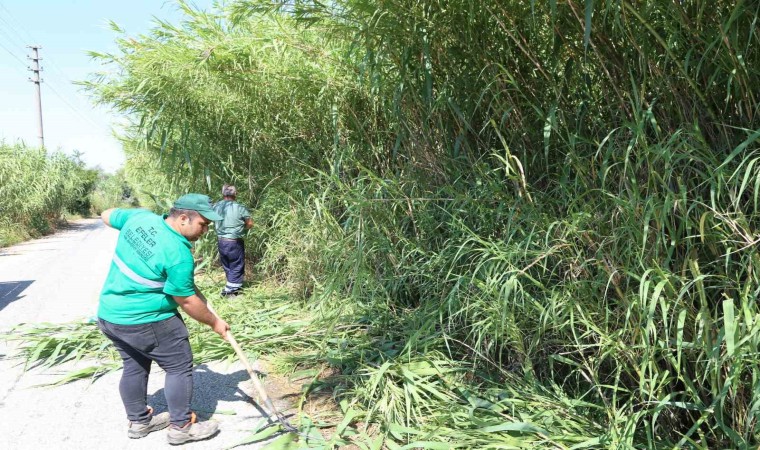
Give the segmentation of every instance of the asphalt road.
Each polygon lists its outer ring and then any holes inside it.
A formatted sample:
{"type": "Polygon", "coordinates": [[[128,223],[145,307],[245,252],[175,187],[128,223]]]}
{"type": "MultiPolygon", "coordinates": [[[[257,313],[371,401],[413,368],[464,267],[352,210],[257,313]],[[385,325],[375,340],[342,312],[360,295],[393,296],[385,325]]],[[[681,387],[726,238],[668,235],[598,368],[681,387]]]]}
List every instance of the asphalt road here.
{"type": "MultiPolygon", "coordinates": [[[[213,449],[227,448],[241,442],[263,419],[248,399],[246,393],[253,393],[246,371],[238,364],[199,365],[194,372],[195,386],[192,406],[202,417],[211,415],[220,422],[221,433],[209,440],[172,448],[166,441],[165,431],[155,432],[143,439],[133,440],[126,438],[127,422],[118,392],[121,371],[109,374],[93,382],[84,380],[57,387],[38,387],[60,378],[71,366],[44,371],[34,369],[24,373],[19,361],[12,357],[15,351],[13,345],[0,341],[0,449],[145,449],[168,448],[213,449]]],[[[20,323],[61,322],[86,320],[95,314],[99,292],[108,270],[117,236],[116,231],[106,227],[98,220],[90,219],[74,222],[68,228],[51,236],[0,250],[0,330],[7,330],[20,323]]],[[[148,389],[149,401],[158,412],[167,410],[163,390],[164,373],[154,364],[148,389]]],[[[258,448],[255,444],[240,448],[258,448]]]]}

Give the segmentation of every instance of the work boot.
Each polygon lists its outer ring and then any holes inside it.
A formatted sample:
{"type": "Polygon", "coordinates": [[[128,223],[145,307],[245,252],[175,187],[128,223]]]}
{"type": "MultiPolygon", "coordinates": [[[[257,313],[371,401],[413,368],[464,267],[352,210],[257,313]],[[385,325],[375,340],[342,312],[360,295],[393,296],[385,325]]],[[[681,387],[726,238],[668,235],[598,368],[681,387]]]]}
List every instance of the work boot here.
{"type": "Polygon", "coordinates": [[[137,423],[129,422],[128,433],[127,432],[129,438],[136,439],[147,436],[149,433],[166,428],[170,422],[170,416],[168,412],[161,413],[153,416],[153,408],[149,406],[148,408],[150,417],[150,421],[143,423],[137,423]]]}
{"type": "Polygon", "coordinates": [[[210,420],[196,424],[196,415],[192,412],[191,420],[183,426],[179,427],[172,424],[169,429],[167,436],[168,444],[177,445],[182,444],[187,442],[203,440],[211,437],[217,433],[219,426],[217,421],[210,420]]]}
{"type": "Polygon", "coordinates": [[[225,288],[220,294],[223,297],[233,297],[241,294],[241,289],[239,289],[229,290],[225,288]]]}

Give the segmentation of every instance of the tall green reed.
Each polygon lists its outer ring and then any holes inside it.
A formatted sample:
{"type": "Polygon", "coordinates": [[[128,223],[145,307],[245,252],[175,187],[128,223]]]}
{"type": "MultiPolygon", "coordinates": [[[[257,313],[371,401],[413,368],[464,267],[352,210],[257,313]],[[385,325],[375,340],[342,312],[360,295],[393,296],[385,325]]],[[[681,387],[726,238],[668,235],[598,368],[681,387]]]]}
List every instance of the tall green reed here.
{"type": "Polygon", "coordinates": [[[214,193],[225,181],[244,186],[241,198],[253,206],[257,230],[248,238],[261,274],[279,281],[310,302],[328,331],[352,324],[367,325],[364,336],[317,345],[316,355],[347,374],[341,383],[387,437],[411,445],[423,432],[425,447],[531,445],[558,429],[537,422],[572,427],[579,437],[574,442],[550,440],[544,446],[750,448],[757,444],[755,340],[757,184],[758,6],[751,2],[640,2],[396,1],[278,2],[242,0],[209,14],[184,7],[187,19],[177,26],[158,22],[150,35],[119,39],[120,53],[96,56],[120,70],[117,75],[102,74],[87,84],[100,101],[133,113],[134,126],[127,138],[128,176],[159,203],[189,189],[214,193]],[[513,416],[501,416],[503,424],[483,426],[474,412],[464,420],[454,404],[468,403],[456,390],[460,382],[476,392],[495,382],[545,401],[545,409],[520,409],[528,425],[520,429],[513,416]],[[429,379],[405,376],[402,369],[427,357],[449,364],[461,360],[461,379],[443,374],[429,379]],[[443,396],[418,394],[436,388],[443,396]]]}
{"type": "Polygon", "coordinates": [[[88,195],[95,181],[95,172],[84,168],[81,160],[76,156],[70,156],[57,153],[49,155],[42,149],[31,148],[20,144],[11,145],[0,143],[0,246],[8,245],[31,237],[35,237],[50,231],[66,211],[76,214],[87,214],[89,207],[88,195]]]}

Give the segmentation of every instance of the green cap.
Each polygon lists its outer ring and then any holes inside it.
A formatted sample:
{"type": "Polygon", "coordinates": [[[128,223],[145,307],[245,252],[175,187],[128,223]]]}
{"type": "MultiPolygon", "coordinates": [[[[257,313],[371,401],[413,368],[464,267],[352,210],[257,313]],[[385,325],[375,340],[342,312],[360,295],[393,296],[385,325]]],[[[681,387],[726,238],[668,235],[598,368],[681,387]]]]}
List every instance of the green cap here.
{"type": "Polygon", "coordinates": [[[175,201],[173,207],[179,209],[192,210],[197,212],[207,219],[214,221],[222,220],[223,218],[212,209],[210,200],[208,196],[194,193],[186,194],[175,201]]]}

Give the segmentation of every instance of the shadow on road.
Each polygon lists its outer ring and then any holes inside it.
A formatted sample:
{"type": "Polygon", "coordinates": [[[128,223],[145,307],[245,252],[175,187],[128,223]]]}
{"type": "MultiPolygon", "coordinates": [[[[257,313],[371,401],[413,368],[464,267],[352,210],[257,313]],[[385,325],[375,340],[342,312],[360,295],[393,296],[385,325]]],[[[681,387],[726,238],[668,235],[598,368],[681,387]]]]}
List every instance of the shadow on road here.
{"type": "Polygon", "coordinates": [[[76,231],[93,230],[99,228],[104,225],[99,219],[94,221],[80,222],[68,222],[59,227],[59,231],[76,231]]]}
{"type": "MultiPolygon", "coordinates": [[[[191,407],[200,417],[207,418],[214,414],[220,401],[229,402],[250,402],[250,397],[238,387],[239,383],[250,378],[245,370],[240,370],[229,374],[214,372],[204,363],[195,368],[193,373],[194,381],[193,398],[191,407]]],[[[154,407],[157,412],[166,411],[167,405],[163,387],[148,397],[148,404],[154,407]]],[[[251,408],[252,414],[261,413],[252,403],[251,408]]]]}
{"type": "Polygon", "coordinates": [[[0,282],[0,311],[6,307],[9,304],[24,297],[21,293],[32,284],[35,280],[25,280],[19,281],[0,282]]]}

